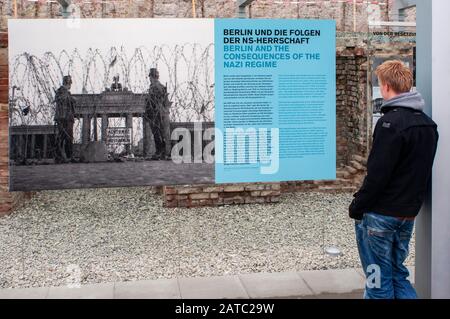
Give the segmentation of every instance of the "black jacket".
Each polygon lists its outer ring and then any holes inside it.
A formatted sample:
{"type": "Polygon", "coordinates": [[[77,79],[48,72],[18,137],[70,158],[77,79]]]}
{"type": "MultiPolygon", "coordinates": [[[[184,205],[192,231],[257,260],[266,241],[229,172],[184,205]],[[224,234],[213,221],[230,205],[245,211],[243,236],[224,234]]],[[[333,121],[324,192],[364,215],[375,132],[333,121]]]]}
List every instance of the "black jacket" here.
{"type": "Polygon", "coordinates": [[[437,143],[439,137],[436,124],[425,113],[410,108],[397,106],[383,110],[386,114],[377,122],[373,138],[373,146],[367,164],[367,175],[361,188],[354,196],[355,197],[349,208],[350,218],[361,220],[364,213],[375,212],[384,215],[398,217],[416,217],[424,201],[432,171],[432,167],[437,148],[437,143]]]}

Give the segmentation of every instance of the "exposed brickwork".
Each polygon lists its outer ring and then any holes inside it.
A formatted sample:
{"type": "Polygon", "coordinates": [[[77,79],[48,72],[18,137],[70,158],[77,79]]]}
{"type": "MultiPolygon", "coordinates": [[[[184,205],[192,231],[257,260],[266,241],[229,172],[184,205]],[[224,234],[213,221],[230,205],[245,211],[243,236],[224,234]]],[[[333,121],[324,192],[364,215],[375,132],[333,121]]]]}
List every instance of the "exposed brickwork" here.
{"type": "Polygon", "coordinates": [[[172,186],[164,186],[164,203],[166,207],[189,207],[212,206],[218,206],[238,204],[271,203],[279,202],[281,192],[281,187],[280,183],[253,183],[251,184],[196,185],[172,186]]]}
{"type": "Polygon", "coordinates": [[[8,94],[8,63],[7,40],[7,33],[1,31],[0,36],[0,216],[1,216],[11,210],[14,200],[13,196],[8,191],[8,180],[9,176],[8,165],[8,94]]]}
{"type": "Polygon", "coordinates": [[[281,182],[282,192],[303,192],[308,191],[331,192],[354,192],[358,190],[362,184],[365,176],[366,170],[365,166],[367,161],[365,157],[354,155],[348,165],[341,167],[337,171],[337,179],[334,181],[314,181],[292,182],[281,182]]]}
{"type": "Polygon", "coordinates": [[[370,136],[370,127],[368,131],[368,126],[372,123],[367,120],[370,115],[370,111],[367,106],[367,58],[364,54],[363,50],[358,48],[354,49],[346,49],[337,52],[337,79],[336,86],[337,90],[336,94],[337,130],[337,167],[347,166],[350,161],[352,155],[366,156],[367,151],[367,142],[370,136]]]}
{"type": "MultiPolygon", "coordinates": [[[[368,150],[368,142],[371,137],[372,111],[368,105],[367,94],[367,70],[368,64],[367,59],[362,49],[357,48],[353,50],[345,50],[342,52],[338,52],[339,67],[344,68],[344,74],[346,78],[345,83],[339,83],[345,87],[343,91],[338,93],[344,94],[346,101],[345,112],[342,116],[338,113],[337,118],[348,123],[342,123],[342,129],[345,131],[341,135],[347,139],[346,143],[348,148],[345,154],[345,160],[337,164],[348,164],[354,155],[365,156],[368,150]]],[[[338,150],[338,154],[342,154],[338,150]]]]}
{"type": "Polygon", "coordinates": [[[163,187],[164,205],[169,208],[180,207],[186,207],[219,206],[237,204],[272,203],[276,203],[280,201],[280,194],[287,192],[307,192],[311,191],[326,192],[355,192],[362,184],[365,175],[367,159],[364,156],[354,155],[348,165],[337,170],[337,179],[334,181],[314,181],[271,183],[261,183],[206,185],[195,185],[167,186],[163,187]]]}

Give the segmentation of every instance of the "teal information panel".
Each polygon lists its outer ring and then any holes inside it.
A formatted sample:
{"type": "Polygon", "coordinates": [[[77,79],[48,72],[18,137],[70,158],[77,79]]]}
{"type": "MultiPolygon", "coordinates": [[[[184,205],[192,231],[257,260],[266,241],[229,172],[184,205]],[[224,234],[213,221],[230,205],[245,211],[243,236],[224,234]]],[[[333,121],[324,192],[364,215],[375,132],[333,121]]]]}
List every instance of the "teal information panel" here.
{"type": "Polygon", "coordinates": [[[336,75],[335,22],[327,20],[250,19],[215,19],[215,26],[215,144],[215,183],[296,181],[305,180],[336,180],[336,75]]]}

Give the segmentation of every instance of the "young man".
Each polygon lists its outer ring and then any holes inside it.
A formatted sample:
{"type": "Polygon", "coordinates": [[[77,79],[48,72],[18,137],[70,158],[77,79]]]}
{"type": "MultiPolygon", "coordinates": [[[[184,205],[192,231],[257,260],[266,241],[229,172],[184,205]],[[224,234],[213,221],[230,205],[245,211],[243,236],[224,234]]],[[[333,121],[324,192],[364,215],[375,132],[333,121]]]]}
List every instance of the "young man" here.
{"type": "Polygon", "coordinates": [[[438,140],[437,125],[423,112],[425,104],[420,94],[410,92],[413,84],[413,77],[411,71],[399,61],[388,61],[377,68],[376,73],[379,80],[384,103],[381,109],[384,115],[377,123],[373,138],[373,145],[367,164],[367,175],[361,188],[354,196],[355,197],[349,208],[350,217],[356,220],[355,226],[357,243],[361,262],[367,278],[365,294],[366,299],[417,299],[416,291],[408,280],[409,272],[403,264],[409,253],[409,245],[413,230],[415,219],[424,201],[430,178],[438,140]]]}

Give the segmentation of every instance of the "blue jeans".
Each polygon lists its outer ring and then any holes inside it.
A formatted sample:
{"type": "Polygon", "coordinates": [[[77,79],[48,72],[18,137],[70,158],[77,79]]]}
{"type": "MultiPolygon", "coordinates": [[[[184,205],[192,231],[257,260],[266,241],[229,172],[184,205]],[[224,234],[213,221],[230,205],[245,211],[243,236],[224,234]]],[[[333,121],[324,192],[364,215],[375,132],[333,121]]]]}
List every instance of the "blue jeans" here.
{"type": "Polygon", "coordinates": [[[414,221],[410,220],[401,220],[397,218],[378,214],[370,212],[365,214],[362,220],[355,223],[356,237],[359,253],[363,269],[367,278],[364,297],[366,299],[416,299],[417,295],[415,290],[407,278],[409,277],[409,271],[403,264],[407,257],[409,252],[409,245],[414,226],[414,221]]]}

